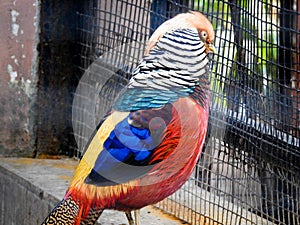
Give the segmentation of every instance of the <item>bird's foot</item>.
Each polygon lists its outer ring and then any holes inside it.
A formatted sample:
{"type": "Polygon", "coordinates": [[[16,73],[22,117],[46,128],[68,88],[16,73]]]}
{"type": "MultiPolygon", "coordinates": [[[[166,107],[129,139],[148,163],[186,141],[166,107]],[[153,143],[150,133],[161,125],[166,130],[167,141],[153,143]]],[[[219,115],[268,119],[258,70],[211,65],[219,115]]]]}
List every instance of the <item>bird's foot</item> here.
{"type": "Polygon", "coordinates": [[[127,212],[125,212],[129,225],[140,225],[140,210],[135,210],[134,213],[135,221],[134,221],[132,216],[131,211],[127,212]]]}

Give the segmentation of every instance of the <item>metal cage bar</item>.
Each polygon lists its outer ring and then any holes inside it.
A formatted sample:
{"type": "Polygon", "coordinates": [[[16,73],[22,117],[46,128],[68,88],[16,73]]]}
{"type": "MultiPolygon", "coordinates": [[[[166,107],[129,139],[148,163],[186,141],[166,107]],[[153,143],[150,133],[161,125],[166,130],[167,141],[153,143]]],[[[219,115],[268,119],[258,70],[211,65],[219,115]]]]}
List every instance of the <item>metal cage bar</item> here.
{"type": "Polygon", "coordinates": [[[130,73],[143,54],[145,43],[155,28],[164,21],[178,13],[192,9],[201,11],[212,21],[216,34],[215,44],[218,50],[213,59],[213,70],[210,78],[212,95],[209,128],[204,152],[190,180],[177,192],[156,206],[192,224],[299,224],[300,208],[299,162],[300,158],[300,82],[299,57],[300,53],[299,12],[300,3],[294,0],[193,0],[151,0],[128,1],[118,0],[109,1],[101,0],[91,6],[90,14],[78,14],[79,30],[85,41],[82,43],[82,70],[84,74],[79,86],[83,90],[75,95],[77,109],[73,117],[75,121],[75,136],[79,144],[78,156],[80,154],[97,123],[109,108],[114,98],[130,77],[130,73]]]}

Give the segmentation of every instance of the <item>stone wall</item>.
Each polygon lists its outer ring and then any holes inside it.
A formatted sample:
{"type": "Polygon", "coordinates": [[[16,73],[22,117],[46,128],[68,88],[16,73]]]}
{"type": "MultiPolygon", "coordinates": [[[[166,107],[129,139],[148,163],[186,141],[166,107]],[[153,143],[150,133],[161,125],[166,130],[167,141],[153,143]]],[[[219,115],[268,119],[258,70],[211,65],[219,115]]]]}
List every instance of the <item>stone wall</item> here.
{"type": "MultiPolygon", "coordinates": [[[[40,187],[39,187],[25,178],[17,171],[13,169],[6,164],[2,162],[0,166],[0,201],[1,199],[0,208],[1,206],[0,215],[0,224],[5,224],[10,225],[14,224],[21,225],[37,225],[41,223],[45,217],[53,208],[57,204],[58,200],[50,194],[46,192],[40,187]]],[[[35,172],[38,174],[38,171],[35,172]]]]}
{"type": "Polygon", "coordinates": [[[3,0],[0,4],[1,11],[0,20],[0,89],[0,125],[0,155],[9,156],[23,156],[30,157],[63,154],[72,155],[75,146],[75,142],[72,133],[72,126],[71,122],[73,94],[80,78],[80,36],[77,29],[77,12],[82,13],[90,10],[90,1],[78,0],[74,1],[34,0],[3,0]]]}
{"type": "Polygon", "coordinates": [[[6,0],[2,0],[0,4],[1,9],[0,22],[0,88],[0,102],[1,106],[0,111],[0,154],[9,155],[31,155],[35,139],[34,128],[34,105],[36,97],[37,69],[37,63],[38,59],[37,46],[39,42],[38,32],[39,16],[39,6],[38,1],[32,0],[26,1],[6,0]]]}

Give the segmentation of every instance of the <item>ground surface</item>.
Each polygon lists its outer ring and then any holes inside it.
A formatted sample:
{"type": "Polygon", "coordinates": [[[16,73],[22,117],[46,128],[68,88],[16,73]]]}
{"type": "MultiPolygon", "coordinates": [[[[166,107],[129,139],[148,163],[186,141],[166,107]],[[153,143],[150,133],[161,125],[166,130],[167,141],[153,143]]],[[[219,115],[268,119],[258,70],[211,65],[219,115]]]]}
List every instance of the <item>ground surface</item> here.
{"type": "MultiPolygon", "coordinates": [[[[74,169],[79,162],[73,159],[60,159],[56,160],[42,159],[16,158],[0,158],[0,166],[17,175],[20,179],[24,179],[43,190],[47,194],[52,195],[58,201],[63,197],[66,189],[72,177],[74,169]]],[[[183,223],[175,218],[166,214],[159,210],[151,206],[142,209],[141,214],[141,224],[154,225],[178,225],[183,223]]],[[[110,211],[106,210],[102,215],[99,221],[101,225],[124,225],[128,224],[124,213],[115,211],[110,211]]]]}

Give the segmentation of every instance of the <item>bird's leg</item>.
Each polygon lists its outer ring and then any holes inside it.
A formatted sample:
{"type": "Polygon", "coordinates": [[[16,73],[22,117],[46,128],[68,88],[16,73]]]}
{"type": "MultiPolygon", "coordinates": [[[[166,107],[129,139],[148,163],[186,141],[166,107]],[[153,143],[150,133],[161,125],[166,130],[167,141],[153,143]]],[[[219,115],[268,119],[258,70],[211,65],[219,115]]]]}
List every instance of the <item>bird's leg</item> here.
{"type": "Polygon", "coordinates": [[[134,221],[131,214],[131,211],[127,211],[129,212],[125,212],[127,219],[129,223],[129,225],[134,225],[134,221]]]}
{"type": "Polygon", "coordinates": [[[140,210],[139,209],[134,211],[135,221],[135,225],[140,225],[140,210]]]}

